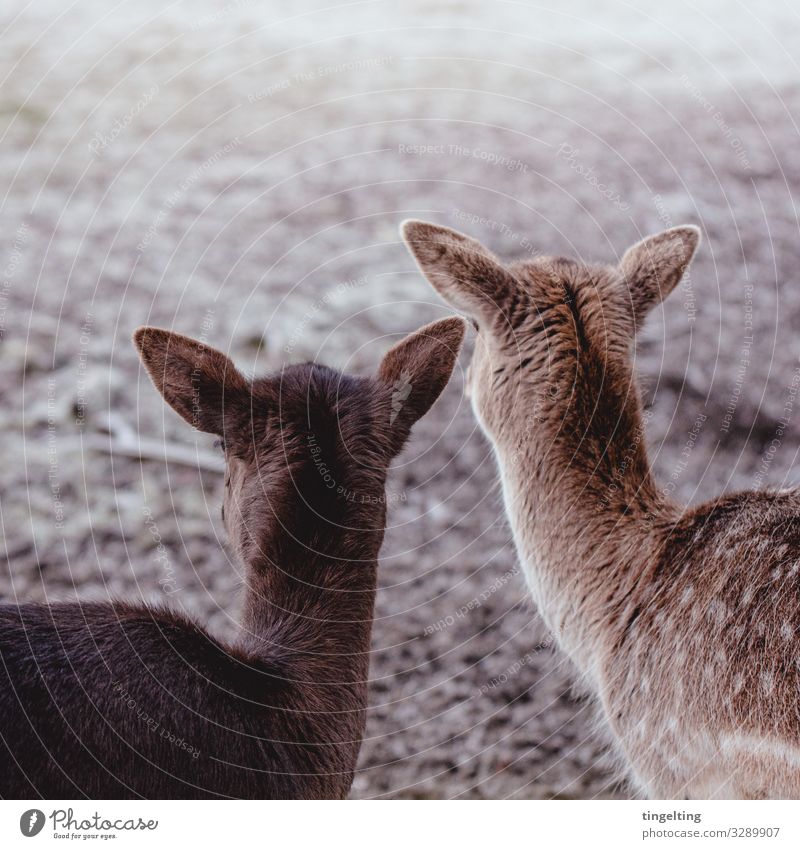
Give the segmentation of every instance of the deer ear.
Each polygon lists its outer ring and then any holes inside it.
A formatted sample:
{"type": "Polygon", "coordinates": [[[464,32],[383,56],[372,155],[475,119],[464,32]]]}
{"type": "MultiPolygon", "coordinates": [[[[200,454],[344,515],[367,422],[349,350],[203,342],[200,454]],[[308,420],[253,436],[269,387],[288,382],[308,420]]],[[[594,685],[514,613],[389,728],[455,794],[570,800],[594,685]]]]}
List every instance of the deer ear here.
{"type": "Polygon", "coordinates": [[[140,327],[132,337],[142,360],[155,386],[170,406],[194,427],[200,431],[222,435],[232,412],[238,413],[246,402],[248,384],[229,358],[220,352],[186,336],[153,327],[140,327]]]}
{"type": "Polygon", "coordinates": [[[403,442],[412,425],[428,411],[445,387],[451,375],[463,341],[466,325],[462,318],[453,317],[429,324],[409,336],[389,350],[382,361],[378,373],[379,380],[391,389],[391,403],[389,413],[389,423],[392,428],[398,428],[403,442]]]}
{"type": "Polygon", "coordinates": [[[699,244],[700,230],[693,226],[679,226],[646,238],[629,249],[622,258],[620,267],[625,277],[637,324],[643,321],[650,309],[660,303],[679,283],[699,244]]]}
{"type": "Polygon", "coordinates": [[[515,291],[516,283],[513,277],[493,254],[479,242],[451,229],[415,220],[406,220],[401,225],[402,236],[426,278],[442,297],[452,306],[478,320],[492,321],[502,314],[504,304],[515,291]]]}

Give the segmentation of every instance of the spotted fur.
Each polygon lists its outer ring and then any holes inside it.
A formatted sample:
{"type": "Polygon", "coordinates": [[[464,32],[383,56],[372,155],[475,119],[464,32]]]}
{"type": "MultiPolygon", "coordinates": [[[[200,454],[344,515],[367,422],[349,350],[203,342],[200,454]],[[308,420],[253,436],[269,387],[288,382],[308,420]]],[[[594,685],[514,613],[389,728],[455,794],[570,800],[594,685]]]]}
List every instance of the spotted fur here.
{"type": "Polygon", "coordinates": [[[645,424],[632,364],[635,334],[650,309],[676,288],[700,240],[696,227],[677,227],[632,246],[617,265],[588,265],[564,258],[545,256],[506,266],[478,242],[444,227],[413,221],[404,224],[404,238],[430,282],[448,302],[471,316],[479,329],[468,385],[474,411],[494,449],[518,552],[539,610],[597,700],[627,772],[639,793],[653,797],[799,798],[800,787],[800,495],[796,492],[742,492],[691,508],[675,503],[660,490],[651,472],[645,445],[645,424]]]}

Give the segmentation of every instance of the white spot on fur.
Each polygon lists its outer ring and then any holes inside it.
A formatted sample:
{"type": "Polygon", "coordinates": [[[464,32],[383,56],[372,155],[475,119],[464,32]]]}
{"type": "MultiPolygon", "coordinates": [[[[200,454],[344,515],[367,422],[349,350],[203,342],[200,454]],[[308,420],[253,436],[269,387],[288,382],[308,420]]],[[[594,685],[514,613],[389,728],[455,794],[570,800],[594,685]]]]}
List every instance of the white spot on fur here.
{"type": "Polygon", "coordinates": [[[720,744],[722,752],[735,758],[756,756],[762,759],[779,758],[785,761],[795,769],[800,769],[800,749],[784,742],[752,734],[738,732],[721,739],[720,744]]]}
{"type": "Polygon", "coordinates": [[[716,599],[712,599],[708,606],[707,615],[708,619],[713,622],[718,626],[722,626],[726,620],[728,615],[727,605],[723,601],[716,599]]]}

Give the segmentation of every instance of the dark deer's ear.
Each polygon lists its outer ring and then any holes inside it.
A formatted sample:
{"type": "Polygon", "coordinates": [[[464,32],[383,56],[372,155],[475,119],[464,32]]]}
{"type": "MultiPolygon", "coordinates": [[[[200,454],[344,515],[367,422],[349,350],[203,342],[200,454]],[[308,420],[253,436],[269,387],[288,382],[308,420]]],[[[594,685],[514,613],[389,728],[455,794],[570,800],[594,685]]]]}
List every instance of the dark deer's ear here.
{"type": "Polygon", "coordinates": [[[463,341],[466,325],[462,318],[453,317],[428,324],[392,347],[382,360],[378,373],[378,379],[389,388],[390,394],[389,426],[400,434],[400,445],[404,442],[412,425],[428,411],[445,387],[451,375],[463,341]]]}
{"type": "Polygon", "coordinates": [[[646,238],[633,246],[625,253],[620,262],[620,267],[625,277],[637,325],[641,323],[651,308],[659,304],[679,283],[699,244],[700,230],[693,226],[679,226],[646,238]]]}
{"type": "Polygon", "coordinates": [[[402,236],[428,281],[449,304],[479,321],[494,321],[503,314],[504,306],[515,291],[516,283],[513,277],[493,254],[480,243],[451,229],[415,220],[405,220],[401,226],[402,236]]]}
{"type": "Polygon", "coordinates": [[[186,336],[157,328],[141,327],[134,334],[134,343],[155,386],[169,405],[197,430],[223,436],[226,421],[230,424],[233,416],[248,410],[248,383],[226,355],[186,336]]]}

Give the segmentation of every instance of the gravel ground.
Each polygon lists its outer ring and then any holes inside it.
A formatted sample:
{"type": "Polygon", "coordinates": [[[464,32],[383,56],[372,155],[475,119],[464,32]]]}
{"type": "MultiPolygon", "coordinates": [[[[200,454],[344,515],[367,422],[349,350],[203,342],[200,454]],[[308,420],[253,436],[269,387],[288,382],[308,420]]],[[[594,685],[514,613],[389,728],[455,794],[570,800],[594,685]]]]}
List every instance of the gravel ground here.
{"type": "MultiPolygon", "coordinates": [[[[1,166],[0,415],[3,431],[0,498],[3,541],[0,598],[166,598],[227,634],[234,628],[241,575],[225,553],[220,519],[221,483],[207,437],[195,435],[165,407],[142,373],[129,339],[137,324],[152,323],[206,338],[252,373],[311,358],[363,374],[398,335],[447,314],[396,237],[402,217],[424,217],[465,230],[510,260],[540,251],[611,261],[641,235],[676,223],[698,222],[706,236],[687,283],[651,321],[638,350],[638,367],[653,414],[647,434],[660,480],[689,502],[722,490],[798,481],[798,423],[791,386],[800,374],[800,299],[798,219],[798,20],[789,2],[760,3],[758,13],[739,3],[574,2],[555,10],[523,2],[361,2],[336,8],[293,2],[280,14],[253,2],[162,4],[6,0],[0,13],[0,160],[1,166]]],[[[570,692],[570,664],[549,641],[517,571],[492,459],[462,397],[460,372],[395,466],[376,614],[369,723],[353,797],[591,798],[628,795],[617,783],[587,702],[570,692]]]]}

